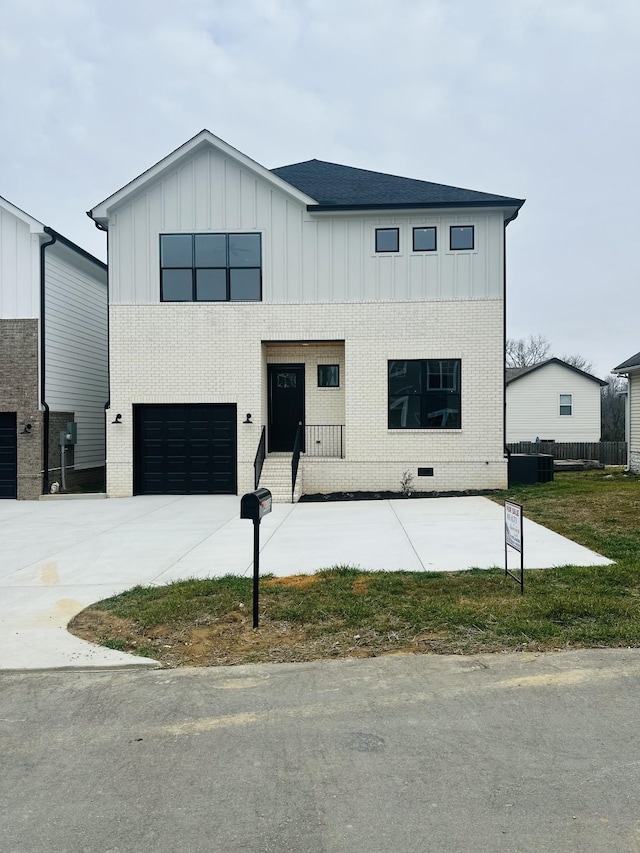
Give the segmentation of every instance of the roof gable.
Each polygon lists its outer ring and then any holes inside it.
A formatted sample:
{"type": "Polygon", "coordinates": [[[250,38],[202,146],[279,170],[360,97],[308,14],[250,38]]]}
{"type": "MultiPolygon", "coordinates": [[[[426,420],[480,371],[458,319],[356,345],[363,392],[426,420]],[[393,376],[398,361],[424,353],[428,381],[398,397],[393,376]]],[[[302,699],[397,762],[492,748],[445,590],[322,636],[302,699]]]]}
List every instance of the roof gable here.
{"type": "Polygon", "coordinates": [[[556,364],[561,366],[597,383],[602,386],[607,384],[605,381],[558,358],[552,357],[536,364],[522,368],[506,368],[506,384],[507,386],[524,376],[528,375],[551,364],[556,364]]]}
{"type": "Polygon", "coordinates": [[[524,200],[372,171],[314,159],[273,169],[273,173],[317,200],[318,204],[312,210],[389,208],[398,207],[463,207],[485,206],[519,209],[524,200]]]}
{"type": "Polygon", "coordinates": [[[44,234],[44,224],[32,217],[24,211],[13,204],[0,195],[0,207],[20,220],[28,225],[31,233],[38,234],[44,234]]]}
{"type": "Polygon", "coordinates": [[[204,129],[116,192],[87,212],[90,217],[102,224],[106,223],[110,210],[133,195],[147,187],[150,183],[158,181],[163,176],[209,146],[235,161],[242,167],[257,175],[306,205],[315,203],[314,199],[298,189],[214,135],[209,131],[204,129]]]}

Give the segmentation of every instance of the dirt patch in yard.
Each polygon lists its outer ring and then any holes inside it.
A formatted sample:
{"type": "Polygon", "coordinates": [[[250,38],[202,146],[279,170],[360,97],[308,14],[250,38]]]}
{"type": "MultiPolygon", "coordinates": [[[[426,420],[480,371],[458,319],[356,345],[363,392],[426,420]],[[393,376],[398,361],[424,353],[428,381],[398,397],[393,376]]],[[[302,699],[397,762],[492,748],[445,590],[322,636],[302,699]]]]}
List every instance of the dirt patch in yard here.
{"type": "MultiPolygon", "coordinates": [[[[252,629],[252,616],[242,611],[227,614],[209,625],[170,628],[166,626],[155,626],[151,629],[138,630],[133,622],[98,610],[87,609],[73,619],[68,628],[71,633],[87,641],[130,653],[153,658],[166,667],[191,666],[215,666],[259,662],[295,662],[344,657],[370,657],[386,652],[366,646],[366,638],[347,631],[327,636],[311,636],[307,627],[288,623],[263,621],[258,629],[252,629]]],[[[413,651],[424,651],[423,637],[413,651]]]]}

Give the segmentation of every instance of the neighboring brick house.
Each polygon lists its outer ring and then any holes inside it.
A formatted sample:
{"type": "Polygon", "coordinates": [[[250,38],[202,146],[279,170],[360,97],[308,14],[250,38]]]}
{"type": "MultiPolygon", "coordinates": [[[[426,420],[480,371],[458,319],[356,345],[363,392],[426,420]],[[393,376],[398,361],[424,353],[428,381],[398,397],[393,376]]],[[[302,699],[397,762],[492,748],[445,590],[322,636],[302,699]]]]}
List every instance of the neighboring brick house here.
{"type": "Polygon", "coordinates": [[[614,374],[626,376],[628,380],[626,399],[626,427],[625,432],[628,443],[628,467],[630,471],[640,474],[640,351],[611,370],[614,374]]]}
{"type": "Polygon", "coordinates": [[[61,235],[0,197],[0,498],[36,499],[49,489],[50,481],[61,479],[60,433],[70,421],[77,423],[77,443],[65,449],[65,469],[70,487],[101,479],[104,462],[104,407],[108,396],[107,357],[107,266],[61,235]]]}
{"type": "Polygon", "coordinates": [[[109,235],[110,313],[110,409],[107,420],[107,489],[110,496],[175,493],[241,493],[254,488],[254,461],[264,434],[268,455],[261,482],[275,487],[280,463],[286,481],[297,427],[302,424],[301,488],[306,494],[350,490],[399,490],[404,471],[412,472],[416,489],[453,490],[505,487],[508,479],[504,449],[504,350],[505,228],[516,216],[524,201],[313,160],[269,171],[205,130],[88,212],[109,235]]]}
{"type": "Polygon", "coordinates": [[[553,357],[532,366],[521,368],[506,368],[506,427],[507,443],[532,442],[537,439],[564,442],[599,442],[601,434],[601,388],[606,382],[557,358],[553,357]]]}

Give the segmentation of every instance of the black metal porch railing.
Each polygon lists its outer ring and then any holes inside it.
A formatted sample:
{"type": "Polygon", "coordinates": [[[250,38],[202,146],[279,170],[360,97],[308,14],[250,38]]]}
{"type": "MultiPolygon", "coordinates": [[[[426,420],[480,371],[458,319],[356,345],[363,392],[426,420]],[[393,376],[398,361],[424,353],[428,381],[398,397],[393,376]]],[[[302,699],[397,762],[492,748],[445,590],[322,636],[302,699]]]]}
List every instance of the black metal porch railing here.
{"type": "Polygon", "coordinates": [[[294,502],[294,494],[299,464],[303,431],[302,423],[299,423],[296,433],[294,444],[291,464],[292,470],[291,504],[294,502]]]}
{"type": "Polygon", "coordinates": [[[344,425],[311,425],[307,424],[305,428],[305,455],[308,457],[321,457],[344,458],[344,425]]]}
{"type": "Polygon", "coordinates": [[[261,474],[266,454],[266,429],[263,425],[257,451],[254,461],[254,489],[258,489],[261,474]]]}

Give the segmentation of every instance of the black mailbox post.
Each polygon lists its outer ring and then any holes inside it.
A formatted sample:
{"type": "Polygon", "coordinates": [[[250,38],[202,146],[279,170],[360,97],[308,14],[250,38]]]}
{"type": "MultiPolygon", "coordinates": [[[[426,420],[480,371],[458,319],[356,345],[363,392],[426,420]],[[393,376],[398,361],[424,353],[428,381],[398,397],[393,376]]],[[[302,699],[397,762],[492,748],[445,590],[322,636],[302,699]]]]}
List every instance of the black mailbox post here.
{"type": "Polygon", "coordinates": [[[272,511],[272,496],[269,490],[262,488],[242,496],[240,515],[241,519],[249,519],[253,521],[254,533],[253,576],[253,629],[258,628],[259,622],[259,527],[262,517],[272,511]]]}

